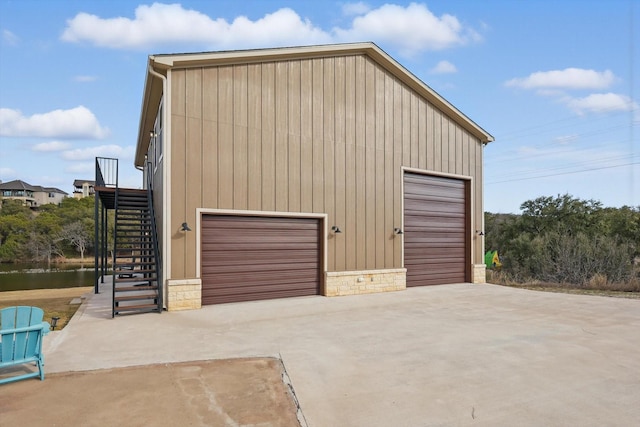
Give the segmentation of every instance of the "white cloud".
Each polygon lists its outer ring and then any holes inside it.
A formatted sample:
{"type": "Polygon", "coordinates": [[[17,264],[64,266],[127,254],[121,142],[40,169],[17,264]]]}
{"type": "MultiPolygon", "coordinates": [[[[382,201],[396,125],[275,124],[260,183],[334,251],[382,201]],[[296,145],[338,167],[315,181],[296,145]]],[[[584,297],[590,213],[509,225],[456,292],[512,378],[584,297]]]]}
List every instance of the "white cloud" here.
{"type": "Polygon", "coordinates": [[[2,32],[2,41],[8,45],[13,46],[15,46],[19,44],[20,38],[12,32],[8,30],[4,29],[2,32]]]}
{"type": "Polygon", "coordinates": [[[440,50],[466,44],[472,41],[479,41],[482,37],[474,30],[463,26],[455,16],[447,14],[437,17],[423,4],[412,3],[405,7],[392,4],[386,4],[354,19],[351,28],[347,29],[334,28],[335,37],[340,41],[369,40],[390,45],[396,47],[402,55],[409,56],[421,52],[431,50],[440,50]]]}
{"type": "Polygon", "coordinates": [[[342,9],[342,13],[347,16],[360,15],[367,13],[370,9],[369,5],[363,2],[358,2],[356,3],[347,3],[343,4],[342,9]]]}
{"type": "Polygon", "coordinates": [[[564,101],[568,106],[578,114],[582,114],[592,112],[596,113],[607,112],[631,111],[640,109],[639,105],[627,96],[613,93],[602,93],[598,94],[592,94],[582,98],[566,98],[564,101]]]}
{"type": "Polygon", "coordinates": [[[236,49],[240,48],[364,41],[370,40],[397,48],[403,56],[430,50],[438,50],[463,45],[481,38],[476,31],[461,24],[455,16],[447,14],[437,17],[423,4],[412,3],[405,7],[388,3],[372,11],[364,2],[344,4],[342,12],[356,14],[347,28],[336,28],[325,30],[302,18],[291,8],[282,8],[254,21],[240,15],[230,22],[222,18],[214,19],[196,10],[186,9],[180,4],[163,4],[141,5],[136,8],[133,19],[125,17],[105,18],[86,13],[80,13],[68,21],[61,39],[68,42],[88,42],[97,46],[120,49],[148,49],[156,45],[183,43],[198,44],[209,49],[236,49]]]}
{"type": "Polygon", "coordinates": [[[74,77],[74,81],[83,83],[88,82],[92,82],[97,80],[97,77],[95,76],[83,75],[79,75],[74,77]]]}
{"type": "Polygon", "coordinates": [[[79,138],[100,139],[105,137],[109,134],[109,130],[101,126],[93,113],[83,105],[67,110],[60,109],[49,112],[26,117],[18,110],[6,108],[0,108],[0,136],[21,137],[70,138],[79,138]]]}
{"type": "Polygon", "coordinates": [[[563,70],[541,71],[535,72],[524,78],[515,78],[510,80],[505,83],[506,86],[519,87],[526,89],[601,89],[606,88],[615,82],[616,77],[609,69],[601,72],[589,69],[571,68],[567,68],[563,70]]]}
{"type": "Polygon", "coordinates": [[[555,137],[554,141],[560,145],[565,145],[575,141],[578,140],[579,136],[578,134],[570,134],[572,135],[567,135],[555,137]]]}
{"type": "Polygon", "coordinates": [[[433,74],[447,74],[456,73],[457,69],[455,65],[448,61],[444,60],[442,60],[433,68],[429,71],[433,74]]]}
{"type": "Polygon", "coordinates": [[[0,177],[3,177],[3,179],[6,177],[12,177],[17,175],[16,171],[14,169],[5,167],[0,167],[0,177]]]}
{"type": "Polygon", "coordinates": [[[254,45],[279,45],[293,41],[312,43],[328,42],[328,35],[320,29],[315,27],[307,20],[302,20],[298,14],[289,8],[283,8],[260,19],[252,21],[242,15],[229,22],[221,18],[214,20],[201,12],[185,9],[179,4],[165,4],[155,3],[151,6],[143,5],[136,7],[134,19],[122,17],[104,19],[92,14],[82,13],[67,21],[67,26],[61,37],[63,41],[76,42],[87,41],[99,46],[114,48],[147,48],[152,45],[170,43],[200,43],[213,48],[244,47],[254,45]]]}
{"type": "Polygon", "coordinates": [[[72,164],[66,167],[65,170],[66,173],[85,174],[90,173],[92,174],[95,170],[95,163],[90,161],[91,162],[80,162],[72,164]]]}
{"type": "Polygon", "coordinates": [[[97,157],[126,158],[132,158],[135,147],[131,146],[124,147],[114,144],[106,145],[64,151],[62,154],[63,159],[73,161],[93,159],[97,157]]]}
{"type": "Polygon", "coordinates": [[[37,144],[33,147],[32,151],[45,152],[51,152],[67,150],[71,147],[70,143],[58,141],[52,141],[50,142],[45,142],[37,144]]]}

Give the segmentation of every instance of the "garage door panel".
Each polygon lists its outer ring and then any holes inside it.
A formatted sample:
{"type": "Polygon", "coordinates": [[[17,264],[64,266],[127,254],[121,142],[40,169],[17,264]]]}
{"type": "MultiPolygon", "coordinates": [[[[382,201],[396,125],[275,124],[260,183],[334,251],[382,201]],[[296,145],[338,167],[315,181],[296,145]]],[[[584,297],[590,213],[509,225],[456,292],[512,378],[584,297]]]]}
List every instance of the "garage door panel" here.
{"type": "Polygon", "coordinates": [[[306,288],[310,284],[315,282],[317,278],[314,274],[305,278],[300,276],[308,271],[298,271],[287,274],[281,275],[277,281],[272,280],[262,275],[257,275],[249,272],[241,274],[223,273],[216,275],[216,279],[220,281],[221,286],[217,286],[207,287],[207,291],[213,294],[227,294],[235,292],[261,292],[273,288],[280,288],[292,290],[306,288]],[[228,285],[233,284],[233,286],[228,285]]]}
{"type": "Polygon", "coordinates": [[[271,289],[267,291],[247,293],[236,293],[220,295],[216,295],[215,297],[203,297],[203,301],[209,301],[215,298],[215,304],[239,302],[244,302],[271,299],[316,295],[315,293],[309,292],[303,290],[297,291],[293,296],[289,290],[284,290],[280,291],[271,289]]]}
{"type": "Polygon", "coordinates": [[[428,232],[424,233],[415,234],[411,238],[409,243],[405,245],[406,248],[427,246],[442,247],[440,246],[449,247],[453,246],[463,248],[464,246],[464,236],[461,237],[458,233],[446,233],[442,232],[436,233],[431,233],[428,232]]]}
{"type": "MultiPolygon", "coordinates": [[[[240,265],[247,274],[257,275],[261,273],[272,272],[279,272],[281,277],[283,274],[281,265],[276,263],[260,263],[242,264],[238,262],[221,264],[223,263],[210,262],[212,263],[203,263],[203,268],[205,268],[208,275],[215,274],[220,279],[220,275],[226,273],[236,274],[240,265]]],[[[292,271],[299,272],[303,270],[309,270],[316,274],[317,262],[315,260],[304,262],[296,261],[288,263],[288,271],[292,271]]]]}
{"type": "Polygon", "coordinates": [[[457,180],[449,178],[415,174],[405,174],[405,186],[411,187],[415,189],[417,193],[426,194],[431,194],[442,193],[447,194],[457,189],[464,188],[464,184],[461,180],[457,180]],[[425,187],[423,184],[428,181],[429,186],[425,187]]]}
{"type": "Polygon", "coordinates": [[[412,194],[412,202],[414,206],[426,201],[434,204],[451,205],[455,204],[464,199],[464,193],[458,194],[449,194],[445,195],[441,194],[434,195],[419,193],[409,193],[412,194]]]}
{"type": "Polygon", "coordinates": [[[320,220],[312,218],[248,217],[204,215],[202,223],[201,275],[202,281],[202,304],[209,304],[311,295],[317,295],[320,291],[320,220]]]}
{"type": "MultiPolygon", "coordinates": [[[[274,256],[269,254],[259,254],[254,257],[249,256],[245,254],[240,254],[235,251],[230,251],[223,253],[210,253],[202,257],[201,264],[207,267],[212,267],[221,265],[225,265],[233,267],[242,266],[246,268],[248,265],[245,259],[251,259],[251,265],[278,265],[278,263],[274,263],[274,256]]],[[[292,264],[306,263],[312,265],[317,265],[317,257],[313,254],[306,255],[302,254],[292,253],[289,257],[289,263],[292,264]]]]}
{"type": "MultiPolygon", "coordinates": [[[[256,264],[260,265],[267,264],[274,264],[273,259],[273,255],[265,251],[248,251],[245,253],[240,253],[237,251],[228,251],[224,252],[207,253],[203,255],[201,262],[203,266],[212,266],[216,264],[223,264],[233,266],[247,266],[247,259],[251,259],[251,264],[256,264]]],[[[318,263],[317,253],[310,253],[307,251],[289,251],[286,256],[290,263],[309,263],[314,265],[318,263]]]]}
{"type": "Polygon", "coordinates": [[[411,200],[405,200],[405,213],[409,215],[417,215],[446,216],[449,214],[464,216],[465,212],[463,208],[456,204],[462,202],[452,203],[431,202],[427,200],[423,201],[411,200]]]}
{"type": "Polygon", "coordinates": [[[283,218],[285,217],[272,218],[262,217],[260,222],[255,221],[256,217],[248,216],[244,217],[234,216],[223,218],[218,215],[219,221],[203,223],[203,228],[212,229],[235,230],[247,230],[251,229],[266,230],[287,230],[294,227],[298,230],[309,230],[314,231],[317,227],[317,219],[311,218],[283,218]]]}
{"type": "Polygon", "coordinates": [[[460,283],[466,282],[465,278],[463,274],[454,275],[447,273],[438,274],[433,272],[431,272],[427,275],[416,276],[407,274],[407,280],[415,284],[412,286],[426,286],[447,284],[460,283]]]}
{"type": "Polygon", "coordinates": [[[293,238],[287,241],[270,241],[268,240],[264,241],[260,240],[256,237],[252,239],[236,239],[232,238],[220,239],[216,241],[210,241],[203,244],[215,247],[220,247],[220,245],[224,245],[228,246],[228,250],[269,250],[294,251],[306,244],[311,244],[318,241],[318,239],[305,239],[293,238]]]}
{"type": "Polygon", "coordinates": [[[407,270],[407,287],[464,282],[468,263],[468,207],[466,197],[466,181],[457,179],[405,173],[404,182],[404,250],[404,265],[407,270]]]}

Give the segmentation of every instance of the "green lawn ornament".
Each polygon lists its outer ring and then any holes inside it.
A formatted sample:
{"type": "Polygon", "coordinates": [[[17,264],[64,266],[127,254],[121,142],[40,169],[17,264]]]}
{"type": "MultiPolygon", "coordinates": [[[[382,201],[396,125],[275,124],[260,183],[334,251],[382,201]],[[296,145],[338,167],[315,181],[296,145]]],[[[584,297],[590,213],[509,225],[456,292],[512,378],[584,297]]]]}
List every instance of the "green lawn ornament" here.
{"type": "Polygon", "coordinates": [[[493,250],[495,251],[487,251],[485,255],[485,263],[487,268],[489,269],[500,270],[502,265],[499,258],[497,250],[493,250]]]}

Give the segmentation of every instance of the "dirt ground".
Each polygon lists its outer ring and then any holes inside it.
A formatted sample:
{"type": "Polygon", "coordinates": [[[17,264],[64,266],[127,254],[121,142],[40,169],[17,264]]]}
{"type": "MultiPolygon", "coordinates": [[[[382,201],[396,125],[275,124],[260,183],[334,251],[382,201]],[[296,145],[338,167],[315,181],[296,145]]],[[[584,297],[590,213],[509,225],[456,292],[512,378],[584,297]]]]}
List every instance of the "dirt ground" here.
{"type": "Polygon", "coordinates": [[[25,290],[13,291],[6,291],[0,292],[0,301],[15,301],[35,299],[56,298],[68,298],[70,299],[78,297],[88,292],[92,291],[93,287],[71,287],[73,288],[50,289],[25,290]]]}
{"type": "Polygon", "coordinates": [[[2,425],[43,426],[228,426],[299,427],[296,402],[288,384],[282,381],[286,376],[281,360],[273,358],[249,358],[176,363],[82,372],[74,372],[46,375],[45,380],[31,379],[0,385],[0,417],[2,425]]]}

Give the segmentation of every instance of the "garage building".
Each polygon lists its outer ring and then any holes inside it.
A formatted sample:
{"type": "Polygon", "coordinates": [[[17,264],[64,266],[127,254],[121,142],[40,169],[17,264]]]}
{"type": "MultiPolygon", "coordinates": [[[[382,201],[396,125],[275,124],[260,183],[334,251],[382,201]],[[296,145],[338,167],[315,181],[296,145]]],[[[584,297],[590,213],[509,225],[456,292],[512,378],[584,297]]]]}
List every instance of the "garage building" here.
{"type": "Polygon", "coordinates": [[[373,43],[348,44],[219,52],[158,55],[149,56],[135,160],[136,167],[146,170],[153,191],[160,246],[165,307],[170,310],[197,308],[201,305],[309,295],[330,296],[401,290],[407,287],[466,282],[484,282],[482,177],[483,147],[494,138],[373,43]]]}

